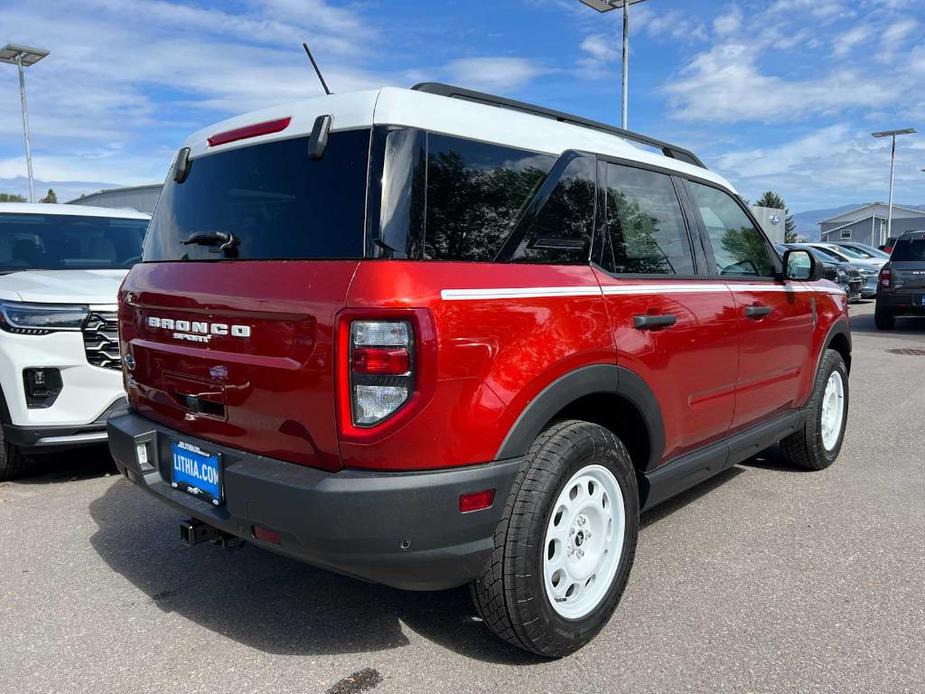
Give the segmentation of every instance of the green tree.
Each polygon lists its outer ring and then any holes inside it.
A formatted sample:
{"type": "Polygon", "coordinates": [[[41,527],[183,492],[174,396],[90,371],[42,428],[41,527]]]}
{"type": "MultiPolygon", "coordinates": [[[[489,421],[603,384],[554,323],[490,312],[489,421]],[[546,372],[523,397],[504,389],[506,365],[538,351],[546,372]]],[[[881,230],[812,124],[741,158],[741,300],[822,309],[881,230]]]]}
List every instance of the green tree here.
{"type": "Polygon", "coordinates": [[[4,193],[0,193],[0,202],[25,202],[26,198],[20,195],[4,193]]]}
{"type": "Polygon", "coordinates": [[[58,201],[56,193],[53,189],[49,188],[46,196],[39,201],[42,203],[57,203],[58,201]]]}
{"type": "Polygon", "coordinates": [[[792,243],[798,241],[794,220],[782,197],[778,193],[771,191],[766,191],[758,200],[755,204],[758,206],[785,210],[785,235],[784,239],[786,243],[792,243]]]}

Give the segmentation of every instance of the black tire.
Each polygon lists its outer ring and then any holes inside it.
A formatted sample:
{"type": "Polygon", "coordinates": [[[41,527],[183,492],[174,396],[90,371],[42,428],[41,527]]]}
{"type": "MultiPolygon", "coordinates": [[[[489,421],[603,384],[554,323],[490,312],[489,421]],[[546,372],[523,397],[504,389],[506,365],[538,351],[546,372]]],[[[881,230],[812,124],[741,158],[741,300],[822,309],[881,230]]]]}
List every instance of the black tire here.
{"type": "Polygon", "coordinates": [[[6,481],[21,476],[28,467],[30,462],[29,459],[24,456],[19,448],[6,441],[3,435],[2,426],[0,426],[0,481],[6,481]]]}
{"type": "Polygon", "coordinates": [[[875,324],[878,330],[891,330],[895,328],[895,316],[891,313],[884,310],[875,309],[875,324]]]}
{"type": "Polygon", "coordinates": [[[491,630],[508,643],[540,656],[553,658],[568,655],[588,643],[607,623],[623,594],[634,558],[639,526],[639,498],[636,476],[631,459],[621,441],[609,430],[589,422],[570,420],[554,424],[538,437],[529,451],[525,467],[516,481],[495,534],[495,548],[484,574],[470,586],[477,613],[491,630]],[[581,619],[565,619],[553,609],[543,584],[543,558],[545,533],[559,495],[575,472],[591,464],[605,466],[615,477],[623,494],[625,530],[621,555],[609,588],[593,610],[581,619]]]}
{"type": "Polygon", "coordinates": [[[812,470],[821,470],[830,466],[838,457],[844,438],[849,408],[849,385],[847,369],[841,354],[835,350],[829,348],[823,356],[814,383],[812,395],[805,409],[807,415],[803,428],[787,437],[780,442],[781,449],[790,463],[799,467],[812,470]],[[839,372],[842,379],[844,394],[844,403],[840,432],[836,443],[828,450],[823,443],[821,420],[823,396],[830,376],[835,371],[839,372]]]}

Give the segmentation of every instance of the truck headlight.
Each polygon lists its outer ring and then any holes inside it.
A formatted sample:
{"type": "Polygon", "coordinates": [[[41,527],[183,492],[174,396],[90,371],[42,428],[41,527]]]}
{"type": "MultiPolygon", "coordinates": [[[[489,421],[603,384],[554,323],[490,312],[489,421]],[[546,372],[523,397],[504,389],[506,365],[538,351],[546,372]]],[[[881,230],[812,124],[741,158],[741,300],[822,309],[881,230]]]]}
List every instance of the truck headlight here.
{"type": "Polygon", "coordinates": [[[849,278],[848,273],[838,267],[837,272],[838,282],[845,283],[849,282],[849,278]]]}
{"type": "Polygon", "coordinates": [[[72,305],[35,304],[16,302],[1,302],[0,307],[0,328],[8,332],[20,334],[43,335],[58,331],[80,331],[89,312],[88,306],[72,305]]]}

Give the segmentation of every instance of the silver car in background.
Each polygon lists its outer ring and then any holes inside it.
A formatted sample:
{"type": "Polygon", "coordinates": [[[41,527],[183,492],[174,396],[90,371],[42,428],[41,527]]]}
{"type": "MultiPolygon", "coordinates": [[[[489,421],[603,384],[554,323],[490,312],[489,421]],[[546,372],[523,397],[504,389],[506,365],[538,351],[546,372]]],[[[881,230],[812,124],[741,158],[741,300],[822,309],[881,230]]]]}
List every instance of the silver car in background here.
{"type": "Polygon", "coordinates": [[[862,281],[861,295],[865,300],[876,297],[878,279],[880,270],[888,259],[868,258],[856,251],[830,243],[808,243],[806,244],[792,244],[796,247],[810,247],[826,259],[836,262],[845,263],[848,267],[858,270],[862,281]]]}

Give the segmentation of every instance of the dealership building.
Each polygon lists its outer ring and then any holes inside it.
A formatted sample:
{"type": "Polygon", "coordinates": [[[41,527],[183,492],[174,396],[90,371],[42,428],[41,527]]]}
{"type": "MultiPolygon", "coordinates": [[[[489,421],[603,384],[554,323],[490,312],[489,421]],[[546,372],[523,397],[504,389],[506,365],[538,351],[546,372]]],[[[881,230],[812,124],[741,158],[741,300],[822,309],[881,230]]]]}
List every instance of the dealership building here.
{"type": "MultiPolygon", "coordinates": [[[[819,222],[821,231],[820,238],[822,242],[837,243],[841,241],[850,241],[867,244],[876,247],[884,243],[886,236],[888,204],[876,202],[819,222]]],[[[895,237],[907,231],[918,230],[925,230],[925,211],[894,205],[892,211],[891,234],[895,237]]]]}
{"type": "Polygon", "coordinates": [[[152,184],[139,186],[114,188],[82,196],[68,203],[74,204],[113,208],[129,208],[151,214],[162,189],[162,184],[152,184]]]}

